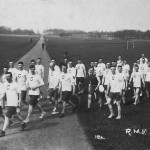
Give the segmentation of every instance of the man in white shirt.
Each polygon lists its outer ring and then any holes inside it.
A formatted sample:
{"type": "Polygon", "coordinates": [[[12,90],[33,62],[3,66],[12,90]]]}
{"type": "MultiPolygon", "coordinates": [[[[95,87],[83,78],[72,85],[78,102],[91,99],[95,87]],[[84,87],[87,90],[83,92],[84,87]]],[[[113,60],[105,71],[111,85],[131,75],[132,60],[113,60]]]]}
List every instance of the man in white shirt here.
{"type": "Polygon", "coordinates": [[[145,56],[145,54],[142,54],[142,57],[140,59],[140,63],[142,63],[143,59],[144,59],[147,64],[148,60],[145,56]]]}
{"type": "Polygon", "coordinates": [[[7,83],[6,77],[5,76],[8,71],[8,69],[9,69],[7,65],[6,64],[3,68],[2,81],[2,82],[4,85],[6,81],[7,83]]]}
{"type": "Polygon", "coordinates": [[[81,92],[82,94],[84,90],[83,89],[84,80],[86,77],[86,73],[85,66],[79,58],[78,61],[75,68],[76,68],[76,84],[78,88],[79,92],[78,91],[79,95],[81,92]]]}
{"type": "Polygon", "coordinates": [[[118,65],[118,73],[120,84],[117,86],[120,86],[121,90],[121,95],[123,103],[124,105],[125,103],[125,96],[127,84],[127,82],[126,78],[127,78],[125,73],[123,72],[121,64],[119,67],[118,65]]]}
{"type": "Polygon", "coordinates": [[[9,67],[8,72],[11,72],[13,77],[13,80],[15,80],[15,74],[17,70],[18,69],[14,68],[14,62],[13,61],[9,61],[9,67]]]}
{"type": "Polygon", "coordinates": [[[115,67],[111,67],[112,74],[109,80],[109,83],[107,87],[107,94],[109,94],[107,100],[108,105],[110,112],[110,116],[107,118],[112,118],[114,115],[114,113],[111,102],[112,102],[112,101],[115,97],[117,107],[118,109],[118,117],[117,115],[116,119],[121,119],[121,104],[120,106],[121,100],[121,87],[117,85],[121,84],[120,83],[118,74],[116,74],[116,69],[115,67]]]}
{"type": "Polygon", "coordinates": [[[105,72],[106,67],[104,63],[103,64],[103,59],[101,57],[99,60],[99,63],[97,67],[96,74],[99,76],[101,81],[102,81],[104,70],[105,72]]]}
{"type": "Polygon", "coordinates": [[[19,104],[20,108],[21,108],[23,104],[28,105],[27,101],[26,103],[26,98],[27,90],[26,83],[28,72],[25,70],[23,68],[24,65],[22,61],[21,61],[19,62],[18,63],[18,71],[17,69],[15,76],[16,74],[16,81],[18,85],[18,89],[19,99],[19,104]]]}
{"type": "MultiPolygon", "coordinates": [[[[106,68],[103,74],[102,85],[104,86],[105,96],[105,97],[107,101],[108,96],[106,92],[107,92],[107,87],[109,83],[109,79],[112,73],[110,67],[110,63],[107,63],[106,66],[106,68]]],[[[106,102],[105,105],[109,104],[106,102]]]]}
{"type": "Polygon", "coordinates": [[[148,62],[148,66],[147,69],[145,69],[144,77],[145,83],[146,92],[147,98],[150,98],[150,62],[148,62]]]}
{"type": "Polygon", "coordinates": [[[35,65],[36,71],[41,77],[43,80],[44,78],[44,66],[40,63],[42,63],[42,58],[37,58],[37,64],[35,65]]]}
{"type": "Polygon", "coordinates": [[[145,59],[142,59],[141,63],[139,65],[139,73],[140,71],[143,76],[144,76],[145,71],[147,68],[148,66],[146,61],[145,63],[145,59]]]}
{"type": "MultiPolygon", "coordinates": [[[[51,62],[55,63],[54,64],[54,68],[56,72],[57,71],[59,74],[61,72],[59,67],[60,66],[56,65],[56,60],[57,59],[53,58],[52,57],[51,62]]],[[[51,70],[52,69],[48,70],[51,71],[51,70]]]]}
{"type": "Polygon", "coordinates": [[[133,80],[133,84],[134,92],[135,102],[132,104],[136,105],[140,102],[139,99],[139,94],[142,86],[142,82],[145,88],[145,84],[143,76],[141,73],[140,71],[139,73],[139,66],[137,65],[135,65],[134,69],[135,67],[135,71],[133,72],[132,72],[129,82],[130,84],[133,80]]]}
{"type": "MultiPolygon", "coordinates": [[[[126,79],[127,79],[127,81],[129,80],[130,65],[129,64],[127,64],[127,61],[125,59],[123,63],[122,70],[124,74],[126,75],[126,79]]],[[[128,83],[128,82],[127,82],[128,83]]]]}
{"type": "Polygon", "coordinates": [[[53,114],[57,114],[58,112],[58,100],[59,96],[58,91],[59,85],[60,75],[54,68],[54,64],[52,61],[50,64],[50,69],[51,69],[50,73],[48,77],[48,90],[47,88],[48,93],[47,98],[50,102],[52,99],[55,103],[52,113],[53,114]]]}
{"type": "MultiPolygon", "coordinates": [[[[42,63],[42,58],[37,58],[37,64],[35,65],[36,73],[40,75],[43,80],[44,80],[44,66],[40,63],[42,63]]],[[[43,98],[43,93],[40,88],[40,97],[37,99],[39,100],[43,98]]]]}
{"type": "Polygon", "coordinates": [[[28,103],[29,103],[28,114],[26,119],[27,120],[23,121],[27,123],[30,122],[30,118],[32,111],[35,106],[37,106],[37,107],[39,110],[41,114],[42,115],[38,118],[43,118],[46,113],[46,111],[45,113],[41,107],[41,106],[38,102],[38,98],[40,94],[40,86],[41,88],[44,84],[43,79],[37,74],[36,74],[35,70],[35,66],[33,65],[31,65],[29,66],[31,73],[28,75],[26,83],[28,90],[28,94],[30,97],[30,99],[28,103]]]}
{"type": "Polygon", "coordinates": [[[18,104],[18,90],[17,92],[18,88],[17,83],[13,81],[12,77],[12,73],[11,72],[7,72],[6,74],[6,78],[7,82],[4,86],[4,90],[2,95],[0,97],[1,100],[5,95],[6,93],[7,100],[7,104],[8,108],[6,114],[4,123],[2,131],[0,133],[0,137],[1,137],[5,136],[5,132],[9,125],[10,118],[14,115],[16,115],[17,119],[21,122],[21,131],[25,129],[26,125],[26,123],[24,123],[22,117],[18,114],[16,113],[18,104]]]}
{"type": "MultiPolygon", "coordinates": [[[[30,65],[34,65],[35,66],[36,65],[36,61],[33,59],[30,61],[30,65]]],[[[29,74],[31,74],[31,71],[29,67],[29,74]]],[[[36,67],[35,69],[35,73],[38,73],[36,71],[36,67]]]]}
{"type": "Polygon", "coordinates": [[[60,118],[66,117],[65,116],[66,103],[69,103],[73,108],[73,112],[75,111],[76,107],[76,105],[70,100],[72,89],[72,82],[74,82],[74,81],[71,74],[69,73],[67,73],[67,66],[63,64],[62,67],[62,72],[60,78],[60,84],[59,89],[61,89],[62,95],[63,107],[60,118]]]}
{"type": "Polygon", "coordinates": [[[123,61],[121,56],[118,57],[117,66],[123,66],[123,61]]]}
{"type": "Polygon", "coordinates": [[[73,82],[72,83],[72,90],[73,94],[72,92],[73,96],[75,93],[75,83],[76,69],[73,67],[72,62],[73,64],[72,60],[69,60],[68,64],[68,68],[67,71],[70,75],[71,73],[72,79],[75,81],[73,82]]]}

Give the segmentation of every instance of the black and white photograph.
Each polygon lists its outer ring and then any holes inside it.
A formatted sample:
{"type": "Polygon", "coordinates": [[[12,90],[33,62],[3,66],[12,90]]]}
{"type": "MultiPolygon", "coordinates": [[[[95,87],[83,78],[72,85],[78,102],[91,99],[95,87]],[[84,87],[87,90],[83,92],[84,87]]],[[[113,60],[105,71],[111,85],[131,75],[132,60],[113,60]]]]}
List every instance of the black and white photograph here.
{"type": "Polygon", "coordinates": [[[150,0],[0,0],[0,150],[150,150],[150,46],[150,0]]]}

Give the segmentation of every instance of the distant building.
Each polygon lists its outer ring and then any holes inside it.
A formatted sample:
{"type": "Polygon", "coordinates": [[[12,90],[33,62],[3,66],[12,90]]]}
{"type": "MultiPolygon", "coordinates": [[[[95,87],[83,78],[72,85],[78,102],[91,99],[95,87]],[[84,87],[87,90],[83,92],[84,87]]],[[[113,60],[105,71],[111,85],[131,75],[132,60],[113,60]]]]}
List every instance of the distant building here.
{"type": "Polygon", "coordinates": [[[103,34],[101,35],[101,39],[103,39],[112,40],[116,38],[112,35],[104,34],[103,34]]]}
{"type": "Polygon", "coordinates": [[[89,34],[85,33],[72,33],[72,38],[89,38],[89,34]]]}

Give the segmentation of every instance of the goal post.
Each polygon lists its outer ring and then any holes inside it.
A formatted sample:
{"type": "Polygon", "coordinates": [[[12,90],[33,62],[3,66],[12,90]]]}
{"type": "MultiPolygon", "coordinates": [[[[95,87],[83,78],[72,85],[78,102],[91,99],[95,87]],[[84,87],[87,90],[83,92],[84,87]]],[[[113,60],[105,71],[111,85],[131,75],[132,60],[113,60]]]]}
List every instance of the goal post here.
{"type": "Polygon", "coordinates": [[[129,48],[134,49],[135,47],[135,41],[133,40],[127,40],[126,44],[126,48],[128,51],[129,48]]]}

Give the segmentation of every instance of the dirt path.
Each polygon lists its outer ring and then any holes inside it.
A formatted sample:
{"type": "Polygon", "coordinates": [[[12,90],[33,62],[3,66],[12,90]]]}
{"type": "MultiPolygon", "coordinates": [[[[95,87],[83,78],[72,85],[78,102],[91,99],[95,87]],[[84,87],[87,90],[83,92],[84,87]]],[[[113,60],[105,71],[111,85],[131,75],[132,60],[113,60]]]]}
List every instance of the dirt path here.
{"type": "MultiPolygon", "coordinates": [[[[68,108],[66,117],[62,119],[59,118],[59,114],[57,115],[51,115],[52,107],[45,100],[44,102],[43,102],[45,106],[44,109],[47,113],[44,119],[42,120],[38,119],[38,118],[40,114],[35,110],[31,118],[32,122],[28,124],[28,127],[26,131],[22,132],[18,131],[20,124],[17,123],[5,132],[7,136],[0,138],[0,150],[54,150],[91,150],[92,148],[88,143],[83,130],[80,124],[79,124],[77,115],[70,112],[71,110],[68,108]]],[[[46,50],[42,50],[42,38],[35,46],[32,50],[31,50],[23,57],[19,60],[23,61],[25,65],[25,69],[28,70],[29,63],[31,59],[35,59],[39,57],[42,58],[42,64],[44,65],[45,69],[45,83],[47,83],[48,71],[49,66],[50,58],[46,50]]],[[[24,119],[27,113],[27,108],[24,108],[21,114],[24,119]]],[[[1,118],[0,120],[0,127],[1,129],[3,125],[3,121],[1,118]]],[[[44,86],[42,90],[46,91],[46,86],[44,86]]],[[[17,61],[15,65],[16,67],[17,65],[17,61]]],[[[46,96],[46,92],[44,92],[45,96],[46,96]]]]}

